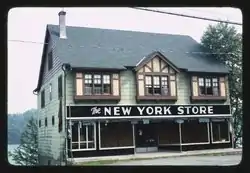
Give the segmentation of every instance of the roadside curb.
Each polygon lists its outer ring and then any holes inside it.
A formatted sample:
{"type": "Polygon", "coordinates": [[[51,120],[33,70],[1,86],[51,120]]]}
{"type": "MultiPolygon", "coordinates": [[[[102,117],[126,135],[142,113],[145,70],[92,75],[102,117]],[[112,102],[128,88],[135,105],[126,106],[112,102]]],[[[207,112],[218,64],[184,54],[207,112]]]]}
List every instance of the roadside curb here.
{"type": "Polygon", "coordinates": [[[77,162],[76,161],[75,165],[95,165],[95,163],[98,164],[102,165],[116,163],[116,162],[125,161],[142,160],[147,160],[165,158],[172,158],[181,157],[198,156],[220,156],[233,155],[237,155],[242,154],[242,153],[241,149],[239,152],[239,150],[237,151],[226,151],[228,152],[223,151],[217,152],[199,153],[184,153],[173,155],[168,155],[145,157],[137,157],[134,155],[129,157],[121,158],[105,158],[99,159],[97,158],[93,160],[88,160],[77,162]]]}

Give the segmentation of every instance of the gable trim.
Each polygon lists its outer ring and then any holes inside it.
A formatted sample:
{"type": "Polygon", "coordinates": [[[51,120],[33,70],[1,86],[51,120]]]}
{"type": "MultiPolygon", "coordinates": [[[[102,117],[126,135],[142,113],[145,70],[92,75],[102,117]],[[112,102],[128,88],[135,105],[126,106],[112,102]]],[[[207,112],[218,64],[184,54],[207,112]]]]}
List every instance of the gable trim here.
{"type": "Polygon", "coordinates": [[[138,71],[140,69],[150,61],[157,56],[159,56],[159,58],[165,62],[177,72],[180,72],[180,70],[170,61],[162,54],[158,51],[155,51],[144,57],[139,61],[134,69],[136,70],[134,71],[138,71]]]}

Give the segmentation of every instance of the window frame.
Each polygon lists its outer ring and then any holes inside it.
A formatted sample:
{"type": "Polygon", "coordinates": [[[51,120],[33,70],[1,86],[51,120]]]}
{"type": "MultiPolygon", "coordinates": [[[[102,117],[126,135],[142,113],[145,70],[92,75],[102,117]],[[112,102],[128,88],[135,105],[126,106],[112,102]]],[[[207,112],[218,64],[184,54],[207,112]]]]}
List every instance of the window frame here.
{"type": "MultiPolygon", "coordinates": [[[[112,80],[112,73],[84,73],[83,76],[83,96],[109,96],[113,95],[112,84],[113,83],[112,80]],[[97,77],[97,75],[100,76],[101,84],[100,82],[101,88],[101,92],[100,94],[96,94],[94,91],[95,87],[95,80],[97,80],[97,78],[95,78],[95,74],[97,77]],[[110,92],[108,93],[104,93],[104,89],[106,84],[104,81],[104,76],[107,76],[105,75],[109,76],[109,84],[107,84],[110,88],[110,92]],[[86,93],[86,85],[90,85],[91,89],[91,93],[86,93]],[[90,75],[92,77],[89,79],[85,79],[86,75],[90,75]],[[91,80],[91,83],[86,83],[86,80],[91,80]]],[[[76,78],[77,80],[77,77],[76,78]]]]}
{"type": "Polygon", "coordinates": [[[51,50],[48,54],[48,71],[50,71],[53,67],[53,55],[51,50]]]}
{"type": "Polygon", "coordinates": [[[171,96],[170,87],[170,75],[165,74],[163,75],[157,75],[149,74],[145,74],[144,77],[144,84],[145,96],[160,96],[169,97],[171,96]],[[159,77],[159,85],[156,86],[159,86],[160,90],[160,94],[155,94],[154,91],[155,87],[153,86],[155,86],[154,81],[154,77],[159,77]],[[148,85],[146,81],[147,81],[146,78],[149,77],[151,78],[152,92],[152,94],[149,94],[147,91],[147,87],[148,89],[147,85],[148,85]],[[168,90],[167,94],[164,94],[163,91],[163,83],[162,85],[163,81],[162,78],[166,78],[165,77],[167,78],[167,85],[166,85],[168,90]]]}
{"type": "Polygon", "coordinates": [[[217,76],[199,76],[197,77],[198,91],[198,96],[201,97],[219,97],[221,96],[220,91],[220,78],[217,76]],[[211,80],[210,81],[210,85],[212,90],[212,94],[207,94],[207,79],[211,80]],[[218,94],[216,96],[214,93],[214,84],[213,79],[217,79],[217,86],[216,86],[218,90],[218,94]],[[201,87],[200,83],[200,79],[204,80],[203,81],[203,85],[205,92],[205,94],[201,94],[201,90],[200,87],[201,87]]]}
{"type": "Polygon", "coordinates": [[[57,84],[58,82],[58,99],[61,99],[63,96],[63,81],[62,76],[61,74],[58,78],[57,84]]]}
{"type": "Polygon", "coordinates": [[[41,99],[41,105],[40,103],[41,108],[44,108],[45,106],[45,91],[44,88],[41,92],[41,96],[40,101],[41,99]]]}
{"type": "Polygon", "coordinates": [[[77,141],[72,142],[73,133],[71,138],[70,140],[71,144],[71,148],[72,148],[72,144],[78,144],[78,148],[76,149],[72,149],[72,151],[83,151],[96,150],[97,146],[96,145],[96,123],[83,123],[81,126],[85,128],[85,136],[86,140],[81,140],[80,133],[81,133],[80,128],[79,122],[73,122],[71,126],[70,125],[71,131],[72,133],[72,125],[73,127],[74,123],[76,123],[78,127],[77,128],[77,134],[78,138],[77,141]],[[93,141],[90,141],[88,140],[89,136],[88,132],[89,128],[90,125],[92,129],[93,127],[93,141]],[[93,148],[89,148],[88,146],[90,142],[91,143],[95,146],[93,148]],[[86,144],[86,148],[81,148],[81,144],[84,143],[86,144]]]}

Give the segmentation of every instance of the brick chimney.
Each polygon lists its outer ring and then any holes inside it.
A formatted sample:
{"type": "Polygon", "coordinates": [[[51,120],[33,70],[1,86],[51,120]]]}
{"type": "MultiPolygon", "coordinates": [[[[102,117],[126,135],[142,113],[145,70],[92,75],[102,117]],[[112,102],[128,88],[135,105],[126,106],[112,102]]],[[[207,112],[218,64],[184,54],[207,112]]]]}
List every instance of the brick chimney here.
{"type": "Polygon", "coordinates": [[[59,32],[60,38],[65,39],[67,38],[66,31],[66,20],[65,22],[66,12],[65,11],[61,11],[58,13],[59,17],[59,32]]]}

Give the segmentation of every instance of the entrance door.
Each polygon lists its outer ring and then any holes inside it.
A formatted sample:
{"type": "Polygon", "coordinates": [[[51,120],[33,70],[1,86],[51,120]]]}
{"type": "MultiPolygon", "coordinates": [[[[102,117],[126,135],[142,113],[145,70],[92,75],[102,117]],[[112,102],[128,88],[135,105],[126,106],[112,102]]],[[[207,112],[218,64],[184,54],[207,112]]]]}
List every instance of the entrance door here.
{"type": "Polygon", "coordinates": [[[158,146],[157,134],[155,133],[155,129],[154,124],[136,124],[135,133],[136,133],[135,136],[136,152],[144,152],[157,151],[158,149],[157,144],[158,146]]]}

